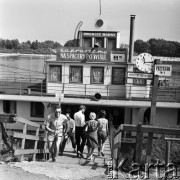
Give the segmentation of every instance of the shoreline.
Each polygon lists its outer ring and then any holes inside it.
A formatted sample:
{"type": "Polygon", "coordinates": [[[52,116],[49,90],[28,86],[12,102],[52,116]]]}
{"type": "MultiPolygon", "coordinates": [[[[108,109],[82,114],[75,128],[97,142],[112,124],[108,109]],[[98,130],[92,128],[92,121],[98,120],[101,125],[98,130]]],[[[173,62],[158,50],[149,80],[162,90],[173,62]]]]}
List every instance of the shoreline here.
{"type": "Polygon", "coordinates": [[[50,54],[52,55],[47,54],[49,55],[43,54],[28,54],[14,53],[0,53],[1,58],[2,57],[11,56],[50,56],[55,57],[56,55],[52,54],[54,55],[50,54]]]}

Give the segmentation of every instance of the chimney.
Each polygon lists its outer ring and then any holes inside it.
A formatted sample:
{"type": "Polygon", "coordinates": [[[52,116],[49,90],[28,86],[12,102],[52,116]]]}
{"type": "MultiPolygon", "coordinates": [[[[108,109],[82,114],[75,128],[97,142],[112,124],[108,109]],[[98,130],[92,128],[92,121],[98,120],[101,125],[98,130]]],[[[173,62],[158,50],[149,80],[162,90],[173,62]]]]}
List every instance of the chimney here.
{"type": "Polygon", "coordinates": [[[130,33],[129,48],[129,62],[132,63],[134,50],[134,29],[135,19],[135,15],[131,15],[130,26],[130,33]]]}

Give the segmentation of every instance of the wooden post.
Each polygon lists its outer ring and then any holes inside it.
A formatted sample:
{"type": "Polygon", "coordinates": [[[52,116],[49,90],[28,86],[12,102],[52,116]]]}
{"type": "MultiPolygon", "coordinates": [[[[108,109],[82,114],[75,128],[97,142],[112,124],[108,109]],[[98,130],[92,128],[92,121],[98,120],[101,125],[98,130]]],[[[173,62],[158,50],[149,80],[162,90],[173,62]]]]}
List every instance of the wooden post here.
{"type": "Polygon", "coordinates": [[[171,141],[170,140],[166,140],[166,150],[165,157],[166,155],[165,160],[165,166],[167,166],[167,165],[170,161],[170,153],[171,141]]]}
{"type": "MultiPolygon", "coordinates": [[[[150,122],[150,125],[155,125],[156,123],[156,104],[157,98],[158,86],[159,76],[155,75],[154,74],[153,83],[152,95],[151,106],[150,122]]],[[[146,163],[150,163],[152,149],[153,139],[153,133],[148,133],[148,140],[146,154],[146,163]]],[[[158,59],[157,58],[154,62],[154,72],[155,70],[155,66],[156,64],[160,64],[160,60],[158,59]]]]}
{"type": "MultiPolygon", "coordinates": [[[[36,136],[39,137],[39,132],[40,128],[39,126],[36,130],[36,136]]],[[[34,150],[38,149],[37,148],[38,140],[36,140],[34,146],[34,150]]],[[[37,160],[36,159],[36,153],[34,153],[33,156],[33,161],[37,160]]]]}
{"type": "Polygon", "coordinates": [[[141,164],[141,158],[142,152],[143,138],[143,134],[141,130],[141,127],[142,125],[140,121],[139,124],[137,126],[137,130],[136,143],[135,154],[135,158],[134,159],[135,163],[141,164]]]}
{"type": "MultiPolygon", "coordinates": [[[[23,128],[23,134],[26,134],[27,132],[27,125],[28,124],[24,123],[23,128]]],[[[21,150],[24,150],[25,146],[25,138],[22,139],[21,150]]],[[[22,153],[21,157],[21,161],[25,160],[24,159],[24,155],[22,153]]]]}
{"type": "Polygon", "coordinates": [[[47,131],[44,131],[44,136],[46,140],[44,143],[44,160],[47,161],[47,157],[46,150],[48,148],[47,137],[47,131]]]}
{"type": "Polygon", "coordinates": [[[143,144],[143,134],[141,130],[141,127],[143,123],[144,118],[144,114],[147,108],[140,108],[139,112],[138,113],[138,118],[139,122],[137,126],[137,131],[136,140],[136,144],[134,156],[134,159],[136,163],[140,163],[141,161],[142,148],[143,144]]]}

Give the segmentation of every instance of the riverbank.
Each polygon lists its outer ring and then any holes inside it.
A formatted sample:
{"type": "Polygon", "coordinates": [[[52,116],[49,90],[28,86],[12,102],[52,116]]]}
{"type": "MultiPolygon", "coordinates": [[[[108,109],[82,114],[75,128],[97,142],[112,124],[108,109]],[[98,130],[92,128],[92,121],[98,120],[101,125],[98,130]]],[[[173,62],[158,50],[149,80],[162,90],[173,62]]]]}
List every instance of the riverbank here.
{"type": "Polygon", "coordinates": [[[49,55],[45,54],[28,54],[14,53],[0,53],[1,58],[2,57],[13,56],[36,56],[40,57],[39,56],[46,57],[49,56],[54,57],[57,55],[51,55],[47,54],[49,55]]]}

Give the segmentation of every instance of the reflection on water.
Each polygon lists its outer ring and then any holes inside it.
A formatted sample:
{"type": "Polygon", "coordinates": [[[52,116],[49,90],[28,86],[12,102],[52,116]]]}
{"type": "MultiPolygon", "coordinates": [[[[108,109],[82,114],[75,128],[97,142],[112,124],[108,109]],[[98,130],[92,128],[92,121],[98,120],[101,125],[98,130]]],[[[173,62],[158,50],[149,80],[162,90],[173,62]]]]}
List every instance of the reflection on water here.
{"type": "Polygon", "coordinates": [[[22,79],[31,78],[37,78],[44,79],[45,77],[45,72],[44,72],[46,56],[26,55],[18,55],[12,56],[0,56],[0,79],[11,79],[18,78],[22,79]]]}

